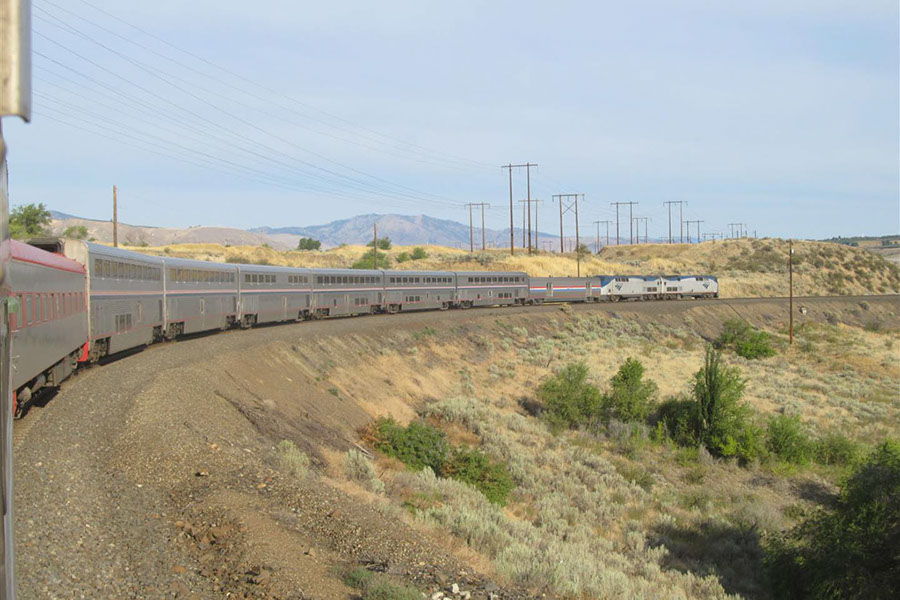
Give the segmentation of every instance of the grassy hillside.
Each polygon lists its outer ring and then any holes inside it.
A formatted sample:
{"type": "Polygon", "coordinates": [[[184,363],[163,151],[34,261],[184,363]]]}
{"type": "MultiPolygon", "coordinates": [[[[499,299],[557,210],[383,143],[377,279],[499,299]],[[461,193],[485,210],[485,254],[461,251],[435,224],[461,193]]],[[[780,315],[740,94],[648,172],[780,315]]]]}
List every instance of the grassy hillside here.
{"type": "MultiPolygon", "coordinates": [[[[582,275],[606,274],[707,273],[718,275],[722,297],[775,296],[788,295],[787,265],[788,242],[777,239],[710,240],[699,244],[615,246],[604,249],[600,254],[585,257],[581,265],[582,275]]],[[[859,248],[821,242],[798,241],[794,243],[794,291],[796,295],[900,293],[900,267],[859,248]]],[[[520,270],[536,276],[574,276],[576,272],[575,254],[540,253],[529,257],[519,249],[512,258],[506,250],[494,249],[473,254],[461,250],[435,246],[424,246],[428,258],[398,262],[398,256],[411,253],[412,247],[398,247],[379,252],[391,257],[391,268],[441,270],[520,270]]],[[[281,251],[259,246],[241,246],[227,247],[216,244],[183,244],[162,247],[134,248],[140,252],[206,260],[307,267],[349,267],[370,249],[360,246],[346,246],[324,251],[281,251]]]]}

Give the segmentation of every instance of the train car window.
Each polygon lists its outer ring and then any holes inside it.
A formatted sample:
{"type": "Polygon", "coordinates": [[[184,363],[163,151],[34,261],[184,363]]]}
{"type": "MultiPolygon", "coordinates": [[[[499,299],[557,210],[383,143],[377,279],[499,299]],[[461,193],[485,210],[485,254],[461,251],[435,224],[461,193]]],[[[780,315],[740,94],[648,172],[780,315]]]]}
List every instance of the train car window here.
{"type": "Polygon", "coordinates": [[[24,302],[21,304],[24,308],[24,321],[28,326],[33,322],[32,303],[32,294],[23,294],[24,298],[24,302]]]}
{"type": "Polygon", "coordinates": [[[250,274],[246,274],[246,272],[244,276],[244,281],[245,283],[249,283],[250,281],[250,274]]]}

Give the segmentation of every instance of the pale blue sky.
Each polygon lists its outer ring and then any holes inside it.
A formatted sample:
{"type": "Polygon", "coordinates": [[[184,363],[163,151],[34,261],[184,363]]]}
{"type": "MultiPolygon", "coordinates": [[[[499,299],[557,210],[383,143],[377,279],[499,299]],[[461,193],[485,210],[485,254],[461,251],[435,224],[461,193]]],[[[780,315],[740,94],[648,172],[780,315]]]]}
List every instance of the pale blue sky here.
{"type": "MultiPolygon", "coordinates": [[[[703,231],[728,231],[728,222],[743,222],[761,235],[808,237],[895,233],[900,229],[900,17],[897,0],[846,2],[824,0],[738,3],[715,1],[556,2],[552,3],[384,1],[378,2],[232,1],[34,0],[35,115],[31,126],[7,121],[5,128],[10,147],[10,191],[13,204],[42,202],[59,211],[108,219],[112,183],[120,188],[120,220],[132,223],[169,226],[220,225],[241,227],[315,224],[367,212],[420,213],[466,221],[465,202],[490,202],[489,227],[509,225],[507,178],[500,164],[533,161],[532,196],[541,198],[541,230],[556,231],[558,214],[549,197],[562,191],[586,194],[580,217],[584,235],[595,232],[592,221],[614,218],[611,201],[636,201],[635,214],[651,216],[651,236],[666,233],[665,200],[688,200],[685,218],[704,219],[703,231]]],[[[524,174],[516,174],[516,201],[525,195],[524,174]]]]}

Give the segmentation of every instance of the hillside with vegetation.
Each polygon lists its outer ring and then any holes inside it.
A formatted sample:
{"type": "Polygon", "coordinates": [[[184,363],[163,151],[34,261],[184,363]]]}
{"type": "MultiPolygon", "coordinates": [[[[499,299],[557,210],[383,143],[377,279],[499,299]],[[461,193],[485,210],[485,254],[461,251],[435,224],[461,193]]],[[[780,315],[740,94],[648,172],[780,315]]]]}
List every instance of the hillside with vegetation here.
{"type": "MultiPolygon", "coordinates": [[[[788,242],[780,239],[711,240],[698,244],[656,244],[607,247],[598,254],[583,253],[580,272],[585,275],[604,274],[709,273],[719,277],[721,297],[787,296],[788,290],[788,242]]],[[[834,243],[799,241],[794,243],[794,295],[854,295],[900,293],[900,267],[862,249],[834,243]]],[[[520,270],[536,276],[574,276],[577,271],[576,255],[541,252],[529,257],[519,248],[512,257],[507,250],[495,249],[474,253],[440,246],[400,247],[387,243],[378,251],[379,266],[398,269],[457,270],[520,270]]],[[[336,267],[371,266],[372,249],[362,246],[343,246],[323,251],[296,250],[283,251],[264,246],[224,246],[216,244],[187,244],[158,247],[141,247],[133,249],[148,253],[215,261],[307,267],[336,267]]]]}

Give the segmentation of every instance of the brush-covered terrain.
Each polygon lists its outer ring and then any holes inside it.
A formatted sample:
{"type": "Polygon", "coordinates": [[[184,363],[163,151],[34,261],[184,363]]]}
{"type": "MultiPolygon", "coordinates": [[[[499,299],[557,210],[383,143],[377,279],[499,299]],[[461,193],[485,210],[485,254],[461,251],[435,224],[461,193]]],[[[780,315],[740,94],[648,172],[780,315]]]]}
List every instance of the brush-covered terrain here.
{"type": "MultiPolygon", "coordinates": [[[[654,274],[709,273],[719,277],[721,297],[787,296],[788,292],[788,241],[776,239],[711,240],[698,244],[614,246],[604,248],[599,255],[585,253],[581,262],[581,273],[585,275],[606,274],[654,274]]],[[[794,243],[794,295],[851,295],[900,293],[900,267],[863,249],[834,243],[799,241],[794,243]]],[[[537,276],[575,276],[577,269],[576,255],[541,252],[529,257],[520,247],[512,257],[507,250],[495,249],[475,253],[438,246],[396,247],[379,250],[379,268],[432,270],[518,270],[537,276]]],[[[372,264],[371,249],[360,246],[345,246],[323,251],[280,251],[261,246],[224,246],[216,244],[184,244],[160,247],[139,247],[134,250],[148,253],[205,260],[306,267],[352,267],[372,264]]]]}
{"type": "Polygon", "coordinates": [[[859,598],[891,591],[890,583],[871,574],[897,575],[890,548],[872,558],[865,543],[845,544],[844,530],[875,540],[897,523],[897,485],[868,503],[851,490],[890,483],[900,465],[887,442],[900,436],[900,308],[894,298],[836,299],[805,299],[792,346],[787,343],[784,301],[636,303],[471,310],[327,320],[206,336],[160,346],[86,372],[16,425],[17,532],[21,598],[84,596],[88,597],[265,598],[485,598],[776,598],[795,594],[791,582],[817,597],[816,581],[858,584],[859,598]],[[836,535],[818,562],[808,559],[821,544],[800,534],[811,522],[836,535]],[[710,343],[718,347],[717,384],[708,385],[710,343]],[[705,426],[691,407],[705,407],[705,426]],[[798,574],[798,557],[812,568],[798,574]]]}

